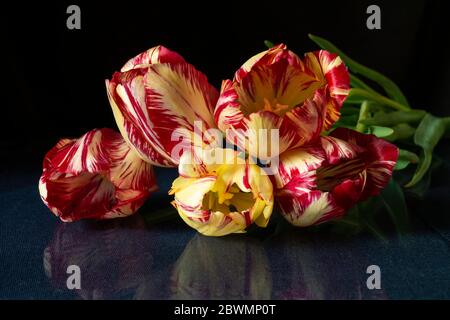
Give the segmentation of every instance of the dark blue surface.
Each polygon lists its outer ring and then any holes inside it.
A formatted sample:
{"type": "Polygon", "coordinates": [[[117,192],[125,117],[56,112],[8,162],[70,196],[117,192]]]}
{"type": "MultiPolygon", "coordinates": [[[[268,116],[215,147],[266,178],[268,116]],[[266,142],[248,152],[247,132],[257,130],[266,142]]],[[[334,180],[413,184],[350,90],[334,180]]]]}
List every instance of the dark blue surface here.
{"type": "MultiPolygon", "coordinates": [[[[129,218],[98,222],[86,221],[64,224],[54,217],[41,201],[37,189],[39,169],[3,174],[0,204],[1,219],[0,226],[0,299],[118,299],[192,299],[237,299],[359,299],[450,298],[450,251],[449,187],[446,183],[434,185],[424,200],[410,203],[413,230],[401,235],[390,230],[382,240],[366,232],[345,236],[325,228],[307,230],[287,227],[282,233],[272,230],[222,238],[210,238],[199,235],[176,218],[168,221],[150,222],[155,213],[171,212],[166,191],[177,172],[168,170],[157,170],[161,190],[150,199],[137,215],[129,218]],[[72,263],[81,267],[81,290],[66,289],[66,267],[72,263]],[[380,266],[382,290],[369,290],[366,286],[366,268],[373,264],[380,266]]],[[[449,171],[447,163],[442,170],[449,171]]]]}

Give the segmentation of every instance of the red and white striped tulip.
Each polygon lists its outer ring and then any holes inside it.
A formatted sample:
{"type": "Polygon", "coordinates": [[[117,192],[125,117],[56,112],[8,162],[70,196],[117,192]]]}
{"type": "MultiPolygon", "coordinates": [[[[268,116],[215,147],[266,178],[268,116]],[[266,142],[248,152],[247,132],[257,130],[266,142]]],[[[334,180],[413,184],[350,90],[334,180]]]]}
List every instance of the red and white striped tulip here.
{"type": "Polygon", "coordinates": [[[157,166],[174,167],[178,164],[180,152],[176,149],[180,144],[180,138],[186,147],[216,144],[215,137],[195,136],[205,130],[216,127],[214,122],[213,111],[218,98],[218,92],[208,81],[205,75],[197,70],[183,59],[180,55],[162,46],[158,46],[150,49],[129,60],[122,68],[120,72],[115,72],[111,80],[106,80],[107,93],[117,124],[122,135],[132,148],[146,161],[157,166]],[[194,122],[202,127],[196,133],[194,122]]]}
{"type": "Polygon", "coordinates": [[[253,156],[268,159],[289,150],[306,144],[319,137],[321,132],[330,128],[340,115],[339,111],[349,91],[349,74],[342,60],[336,55],[326,51],[319,51],[307,53],[303,60],[287,48],[284,44],[280,44],[251,58],[236,72],[233,80],[227,80],[223,81],[219,100],[215,109],[215,121],[221,130],[228,133],[226,138],[246,150],[253,156]],[[259,140],[252,138],[254,131],[258,135],[261,129],[270,130],[279,129],[279,149],[273,153],[258,149],[259,140]]]}
{"type": "Polygon", "coordinates": [[[46,154],[43,164],[43,172],[39,182],[39,190],[42,199],[52,212],[63,221],[68,222],[86,218],[105,219],[128,216],[134,213],[157,187],[152,166],[143,160],[129,147],[120,134],[110,129],[96,129],[87,133],[78,139],[62,139],[46,154]]]}
{"type": "Polygon", "coordinates": [[[398,157],[398,148],[390,143],[373,135],[365,135],[349,129],[339,128],[332,132],[330,136],[322,137],[316,144],[291,150],[281,155],[277,174],[274,178],[277,189],[276,196],[283,215],[293,225],[304,227],[324,222],[331,219],[341,217],[350,208],[358,202],[378,194],[387,184],[392,176],[392,172],[398,157]]]}
{"type": "Polygon", "coordinates": [[[261,168],[240,157],[239,153],[231,149],[216,148],[208,150],[195,150],[195,152],[184,152],[180,159],[179,172],[180,176],[174,181],[170,193],[176,195],[173,203],[182,219],[189,225],[205,235],[212,236],[221,236],[233,233],[244,232],[246,228],[254,222],[259,226],[265,227],[271,215],[273,207],[273,189],[270,179],[263,173],[261,168]]]}

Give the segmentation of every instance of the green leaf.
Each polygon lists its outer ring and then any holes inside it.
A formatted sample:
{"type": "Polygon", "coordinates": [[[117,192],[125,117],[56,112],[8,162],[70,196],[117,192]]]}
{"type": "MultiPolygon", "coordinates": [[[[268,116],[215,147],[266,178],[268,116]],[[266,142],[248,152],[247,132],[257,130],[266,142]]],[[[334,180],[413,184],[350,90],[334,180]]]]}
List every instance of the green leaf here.
{"type": "Polygon", "coordinates": [[[340,50],[333,44],[329,41],[320,37],[309,34],[309,38],[322,48],[329,51],[339,55],[346,65],[355,73],[360,74],[373,81],[377,83],[384,88],[388,96],[399,103],[409,109],[409,104],[405,96],[400,89],[392,80],[378,72],[363,65],[355,61],[349,57],[340,50]]]}
{"type": "Polygon", "coordinates": [[[358,115],[360,111],[360,108],[352,106],[344,103],[343,106],[340,111],[342,117],[343,116],[354,115],[358,115]]]}
{"type": "Polygon", "coordinates": [[[369,232],[371,232],[374,236],[378,238],[378,240],[382,242],[383,243],[388,243],[389,241],[387,237],[381,232],[379,227],[373,223],[371,222],[367,222],[366,221],[365,226],[369,232]]]}
{"type": "Polygon", "coordinates": [[[403,160],[399,159],[399,161],[398,159],[394,168],[394,170],[399,171],[405,169],[410,163],[409,161],[405,160],[403,160]]]}
{"type": "Polygon", "coordinates": [[[394,133],[387,137],[385,139],[392,142],[398,140],[406,140],[410,138],[414,135],[416,129],[405,123],[401,123],[393,127],[394,133]]]}
{"type": "Polygon", "coordinates": [[[324,135],[328,136],[334,129],[339,128],[345,128],[353,130],[355,130],[355,126],[353,125],[348,125],[338,122],[339,123],[335,123],[330,130],[325,132],[324,135]]]}
{"type": "Polygon", "coordinates": [[[361,222],[359,208],[357,204],[355,206],[348,210],[346,214],[341,218],[330,221],[330,224],[333,225],[332,232],[343,235],[348,236],[355,235],[363,231],[364,227],[361,222]]]}
{"type": "Polygon", "coordinates": [[[406,189],[405,190],[409,196],[410,195],[417,197],[421,199],[424,197],[428,190],[431,184],[431,179],[432,173],[439,169],[444,161],[439,158],[440,157],[434,156],[432,160],[432,163],[429,169],[425,174],[423,178],[416,184],[413,186],[406,189]]]}
{"type": "Polygon", "coordinates": [[[369,129],[369,133],[370,133],[380,138],[383,138],[391,135],[394,131],[392,128],[385,127],[379,126],[371,126],[367,129],[369,129]]]}
{"type": "Polygon", "coordinates": [[[365,119],[363,123],[367,125],[375,125],[391,127],[401,123],[417,123],[421,121],[427,112],[423,110],[412,109],[408,111],[381,112],[375,113],[373,117],[365,119]]]}
{"type": "Polygon", "coordinates": [[[417,129],[414,137],[414,141],[416,145],[422,147],[422,155],[419,164],[413,177],[409,183],[404,186],[408,188],[413,186],[419,182],[428,170],[432,161],[432,155],[434,148],[445,133],[446,127],[445,119],[443,118],[436,117],[428,113],[427,113],[420,123],[417,129]]]}
{"type": "Polygon", "coordinates": [[[273,47],[274,45],[271,41],[267,40],[264,40],[264,43],[267,48],[269,48],[269,49],[273,47]]]}
{"type": "Polygon", "coordinates": [[[367,97],[361,96],[354,93],[356,92],[352,91],[353,89],[354,88],[350,89],[349,94],[346,98],[345,100],[345,104],[354,105],[359,105],[363,103],[363,102],[367,100],[367,97]]]}
{"type": "Polygon", "coordinates": [[[443,118],[444,123],[446,128],[445,136],[446,138],[450,138],[450,117],[445,117],[447,118],[443,118]]]}
{"type": "Polygon", "coordinates": [[[367,129],[366,125],[363,123],[361,122],[364,120],[369,117],[370,111],[370,102],[366,100],[361,105],[360,111],[356,127],[356,131],[363,133],[365,133],[367,129]]]}
{"type": "Polygon", "coordinates": [[[399,233],[404,233],[410,229],[410,221],[403,191],[399,185],[392,178],[387,186],[381,192],[380,196],[394,224],[396,228],[399,233]]]}
{"type": "Polygon", "coordinates": [[[411,163],[416,164],[414,163],[418,163],[420,159],[419,158],[416,154],[410,151],[406,150],[400,149],[398,159],[395,166],[394,170],[400,170],[404,169],[411,163]]]}
{"type": "Polygon", "coordinates": [[[358,88],[351,88],[348,96],[345,101],[348,103],[361,103],[365,100],[372,101],[382,105],[388,106],[395,109],[409,112],[410,108],[386,97],[381,95],[372,93],[364,89],[358,88]]]}
{"type": "Polygon", "coordinates": [[[399,151],[399,159],[403,159],[408,161],[412,163],[418,163],[419,161],[419,156],[415,153],[407,150],[401,149],[399,151]]]}
{"type": "Polygon", "coordinates": [[[354,127],[357,124],[358,120],[358,115],[354,114],[356,115],[341,116],[338,121],[337,123],[339,124],[337,127],[345,125],[346,126],[350,126],[354,127]]]}
{"type": "Polygon", "coordinates": [[[354,74],[350,74],[350,83],[351,87],[365,89],[365,90],[374,94],[379,94],[375,90],[368,85],[362,80],[355,75],[354,74]]]}

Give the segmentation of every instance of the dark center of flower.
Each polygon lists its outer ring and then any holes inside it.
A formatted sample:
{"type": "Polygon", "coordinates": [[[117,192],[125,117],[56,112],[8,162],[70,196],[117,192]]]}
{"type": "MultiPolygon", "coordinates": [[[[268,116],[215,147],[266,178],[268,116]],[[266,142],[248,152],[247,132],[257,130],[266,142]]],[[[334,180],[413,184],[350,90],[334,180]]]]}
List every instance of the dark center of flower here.
{"type": "Polygon", "coordinates": [[[351,179],[355,179],[365,168],[364,162],[360,159],[357,158],[345,161],[336,165],[330,165],[319,168],[316,172],[316,177],[317,189],[324,191],[330,191],[336,186],[341,183],[345,180],[351,179]]]}

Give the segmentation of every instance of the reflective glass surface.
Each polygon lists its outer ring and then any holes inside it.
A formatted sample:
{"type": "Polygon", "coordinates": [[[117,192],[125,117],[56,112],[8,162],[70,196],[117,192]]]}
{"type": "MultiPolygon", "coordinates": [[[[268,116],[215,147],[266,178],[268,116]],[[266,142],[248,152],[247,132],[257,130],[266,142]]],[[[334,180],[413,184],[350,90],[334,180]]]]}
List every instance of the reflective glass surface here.
{"type": "MultiPolygon", "coordinates": [[[[202,236],[184,224],[170,205],[166,192],[175,176],[176,170],[157,170],[160,189],[141,209],[139,214],[128,218],[109,221],[81,221],[73,223],[63,223],[53,216],[41,201],[37,190],[38,170],[5,174],[1,191],[0,258],[0,298],[43,299],[363,299],[450,298],[450,260],[449,243],[450,235],[449,200],[450,188],[446,179],[433,178],[433,184],[422,200],[407,196],[409,211],[406,216],[393,219],[385,209],[377,211],[376,220],[365,218],[372,212],[359,213],[361,217],[348,226],[344,223],[323,225],[315,228],[299,229],[287,225],[281,217],[275,217],[267,229],[250,230],[247,234],[216,238],[202,236]],[[79,266],[81,273],[81,290],[68,290],[67,285],[67,268],[70,264],[79,266]],[[369,290],[367,286],[367,268],[372,265],[379,266],[381,274],[381,289],[369,290]]],[[[443,177],[450,171],[447,161],[439,169],[443,177]]],[[[370,205],[364,210],[373,211],[376,206],[370,205]]]]}

